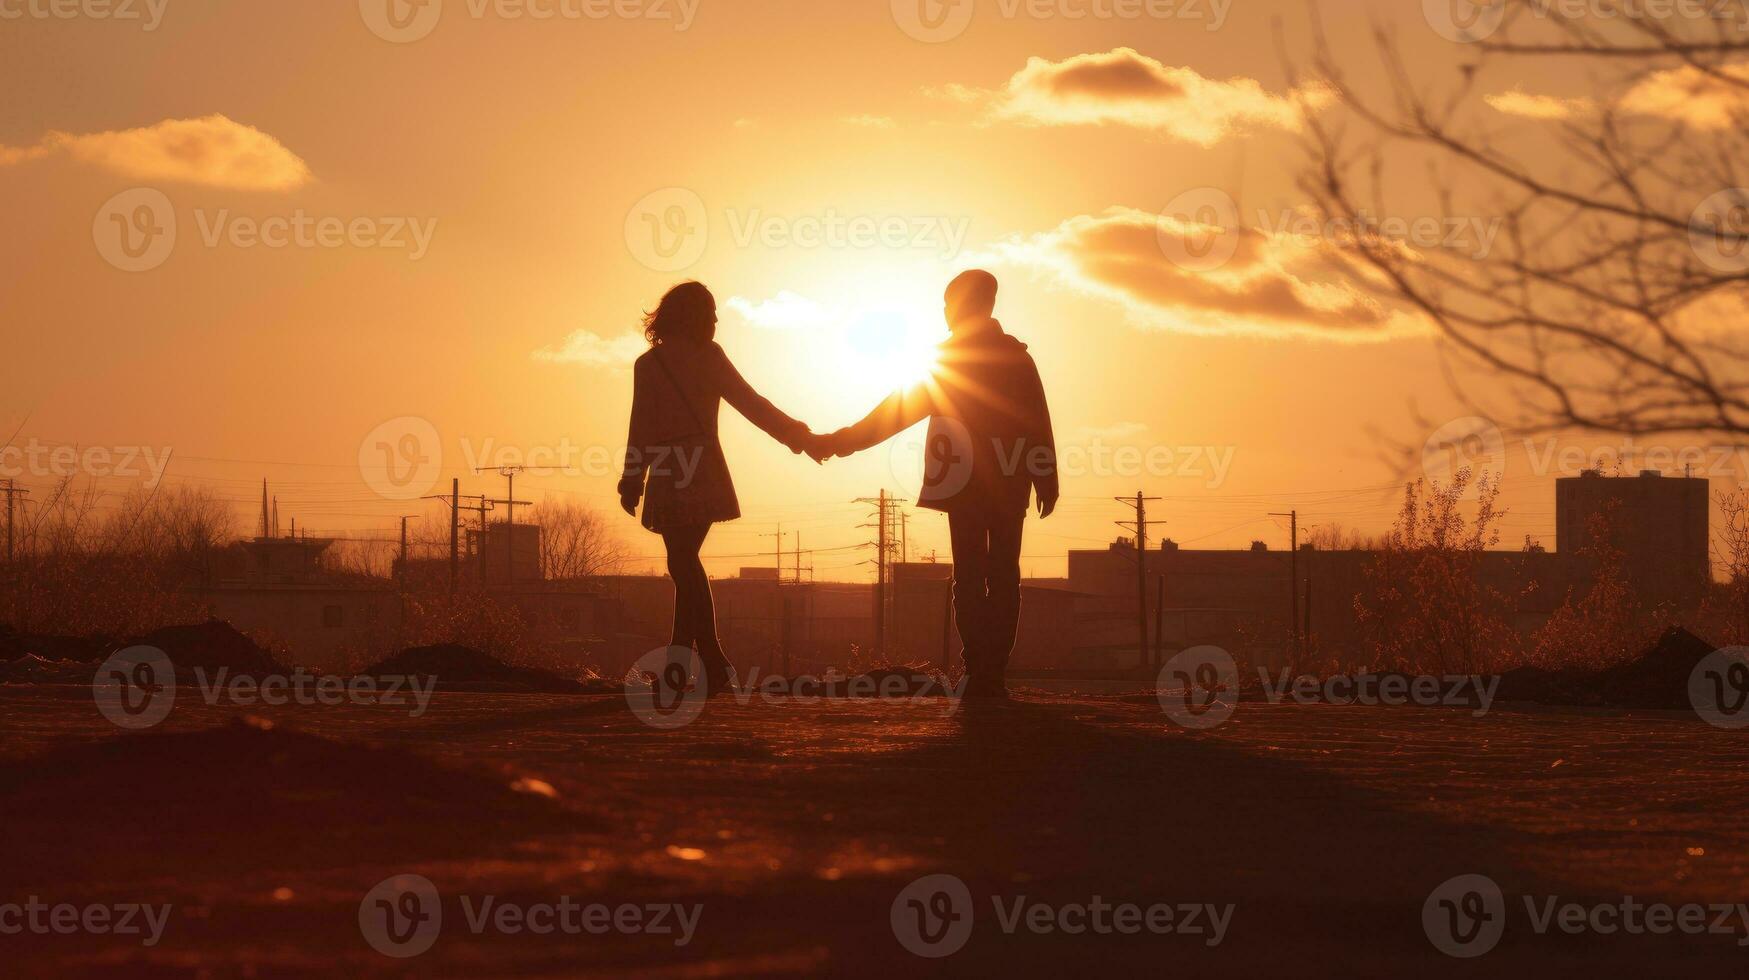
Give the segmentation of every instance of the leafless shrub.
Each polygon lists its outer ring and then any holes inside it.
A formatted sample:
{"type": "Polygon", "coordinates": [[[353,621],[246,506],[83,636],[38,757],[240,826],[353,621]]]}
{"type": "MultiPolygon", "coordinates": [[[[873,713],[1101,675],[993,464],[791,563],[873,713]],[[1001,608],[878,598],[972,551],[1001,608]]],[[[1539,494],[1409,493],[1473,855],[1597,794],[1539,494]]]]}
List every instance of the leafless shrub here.
{"type": "Polygon", "coordinates": [[[1354,599],[1365,648],[1374,668],[1392,670],[1451,672],[1485,672],[1513,657],[1519,640],[1504,618],[1512,599],[1483,584],[1479,574],[1482,552],[1498,541],[1497,523],[1505,512],[1496,509],[1498,483],[1476,478],[1466,466],[1446,485],[1418,480],[1406,486],[1402,511],[1366,571],[1366,589],[1354,599]],[[1460,505],[1474,480],[1477,499],[1475,518],[1466,518],[1460,505]]]}

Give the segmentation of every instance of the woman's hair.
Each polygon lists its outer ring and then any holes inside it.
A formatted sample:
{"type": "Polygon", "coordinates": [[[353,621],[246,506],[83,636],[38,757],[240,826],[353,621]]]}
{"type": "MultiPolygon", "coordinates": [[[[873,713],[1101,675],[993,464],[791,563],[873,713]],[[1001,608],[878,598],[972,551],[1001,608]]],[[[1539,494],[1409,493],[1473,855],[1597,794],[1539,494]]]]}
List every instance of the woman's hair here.
{"type": "Polygon", "coordinates": [[[687,281],[674,286],[663,296],[656,309],[645,313],[643,322],[645,337],[654,346],[675,339],[709,342],[715,338],[715,300],[709,289],[697,281],[687,281]]]}

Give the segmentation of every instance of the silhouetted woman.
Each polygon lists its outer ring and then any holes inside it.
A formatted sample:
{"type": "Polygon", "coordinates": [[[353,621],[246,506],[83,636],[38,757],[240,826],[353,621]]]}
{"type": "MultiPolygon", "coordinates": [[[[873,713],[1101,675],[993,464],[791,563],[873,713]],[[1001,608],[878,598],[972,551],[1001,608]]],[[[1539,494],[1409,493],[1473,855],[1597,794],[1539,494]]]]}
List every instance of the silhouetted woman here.
{"type": "Polygon", "coordinates": [[[715,299],[703,284],[688,281],[670,289],[643,322],[651,349],[637,359],[626,463],[619,486],[622,507],[634,517],[643,498],[642,525],[663,537],[676,594],[671,645],[698,649],[709,693],[726,692],[732,669],[717,637],[713,598],[699,552],[712,524],[740,517],[738,501],[718,437],[719,405],[725,399],[754,424],[794,451],[800,453],[809,430],[804,424],[784,414],[747,384],[714,339],[717,316],[715,299]]]}

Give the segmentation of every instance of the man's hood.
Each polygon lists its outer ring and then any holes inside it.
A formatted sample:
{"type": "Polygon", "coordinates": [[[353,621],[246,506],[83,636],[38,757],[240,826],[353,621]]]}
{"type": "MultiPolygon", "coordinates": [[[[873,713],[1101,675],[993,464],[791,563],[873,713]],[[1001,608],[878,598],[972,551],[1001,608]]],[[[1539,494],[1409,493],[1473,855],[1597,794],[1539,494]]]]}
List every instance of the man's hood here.
{"type": "Polygon", "coordinates": [[[1005,332],[999,320],[990,317],[975,326],[967,327],[955,332],[943,343],[943,347],[950,349],[958,348],[962,349],[981,346],[1001,346],[1024,352],[1028,345],[1005,332]]]}

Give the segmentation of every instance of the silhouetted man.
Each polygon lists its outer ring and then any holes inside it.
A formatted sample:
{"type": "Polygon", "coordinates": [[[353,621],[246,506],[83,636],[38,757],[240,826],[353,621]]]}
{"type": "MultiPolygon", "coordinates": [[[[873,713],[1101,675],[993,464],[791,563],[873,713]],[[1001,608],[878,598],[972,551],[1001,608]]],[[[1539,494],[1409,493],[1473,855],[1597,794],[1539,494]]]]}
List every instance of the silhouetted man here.
{"type": "Polygon", "coordinates": [[[1023,525],[1031,496],[1035,491],[1040,518],[1051,515],[1059,495],[1054,439],[1041,378],[1026,345],[1011,337],[992,316],[997,292],[996,277],[979,269],[960,274],[946,287],[945,314],[952,336],[941,345],[939,359],[928,380],[891,396],[860,422],[820,439],[834,454],[845,455],[871,447],[929,417],[925,450],[925,474],[918,504],[948,514],[955,574],[953,600],[967,667],[967,697],[1006,697],[1004,674],[1016,637],[1020,606],[1020,557],[1023,525]]]}

